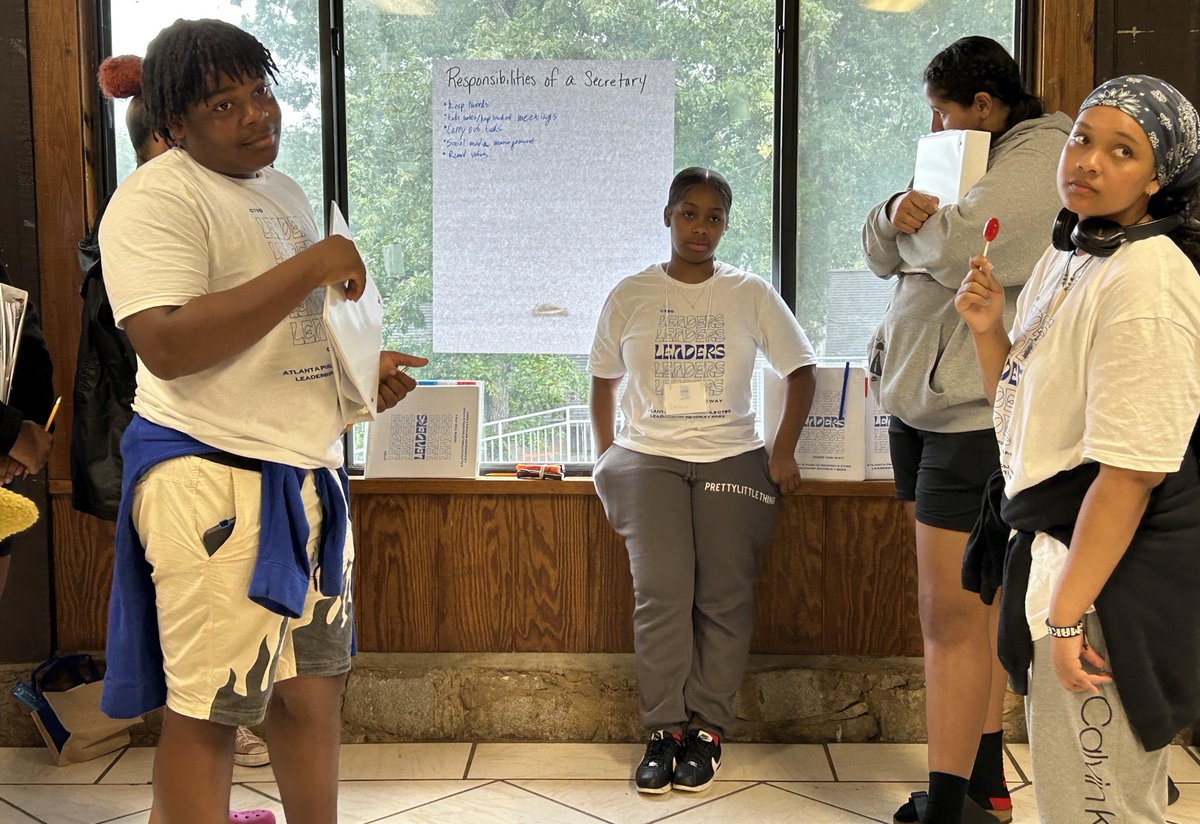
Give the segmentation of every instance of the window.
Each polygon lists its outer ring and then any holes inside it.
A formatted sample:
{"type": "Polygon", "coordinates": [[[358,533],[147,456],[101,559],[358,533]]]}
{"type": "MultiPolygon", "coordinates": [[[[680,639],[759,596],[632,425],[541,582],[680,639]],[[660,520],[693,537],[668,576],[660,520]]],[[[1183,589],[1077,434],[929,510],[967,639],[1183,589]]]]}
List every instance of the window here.
{"type": "MultiPolygon", "coordinates": [[[[495,337],[483,342],[484,351],[440,351],[434,308],[444,273],[435,271],[434,154],[441,149],[440,113],[431,125],[434,61],[506,60],[563,61],[674,61],[674,154],[655,198],[637,207],[652,235],[653,255],[622,271],[596,271],[595,301],[585,323],[592,329],[602,298],[618,279],[669,257],[669,239],[660,219],[672,168],[704,164],[727,175],[735,194],[732,225],[719,250],[723,260],[770,278],[774,96],[774,3],[769,0],[720,0],[703,3],[654,0],[568,0],[559,3],[499,2],[479,3],[466,0],[345,0],[347,132],[351,221],[369,269],[377,274],[387,303],[385,337],[390,347],[431,357],[424,374],[439,379],[483,379],[485,386],[484,462],[548,461],[591,462],[592,444],[586,406],[590,380],[584,369],[591,334],[564,353],[542,343],[524,353],[487,351],[495,337]]],[[[621,228],[631,221],[626,209],[593,210],[596,205],[583,198],[565,206],[590,215],[592,241],[600,247],[638,242],[621,228]]],[[[551,215],[524,220],[521,231],[551,243],[559,227],[551,215]]],[[[520,262],[497,253],[495,281],[480,288],[500,291],[520,262]]],[[[583,155],[562,170],[561,186],[588,169],[583,155]]],[[[555,280],[567,274],[545,267],[532,276],[555,280]]],[[[637,151],[636,138],[625,137],[620,151],[637,151]]],[[[554,191],[530,192],[530,198],[554,198],[554,191]]],[[[531,297],[527,306],[547,306],[531,297]]]]}
{"type": "Polygon", "coordinates": [[[923,95],[922,73],[930,58],[947,45],[963,35],[988,35],[1012,51],[1015,19],[1014,3],[995,0],[964,0],[960,2],[890,3],[917,7],[908,13],[879,13],[866,7],[885,3],[825,0],[821,14],[810,10],[802,33],[797,183],[797,316],[822,356],[865,360],[868,341],[886,308],[894,280],[882,281],[867,270],[861,248],[861,227],[872,206],[907,186],[912,176],[917,137],[929,131],[931,114],[923,95]]]}

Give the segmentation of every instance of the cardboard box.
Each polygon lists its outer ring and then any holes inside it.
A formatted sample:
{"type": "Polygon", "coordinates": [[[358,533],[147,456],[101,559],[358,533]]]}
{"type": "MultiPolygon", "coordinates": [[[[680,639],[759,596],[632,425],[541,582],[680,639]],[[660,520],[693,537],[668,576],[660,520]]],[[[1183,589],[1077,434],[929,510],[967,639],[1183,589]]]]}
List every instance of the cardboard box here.
{"type": "Polygon", "coordinates": [[[443,384],[420,382],[418,387],[396,406],[379,415],[368,426],[365,478],[473,478],[479,476],[480,436],[483,413],[483,384],[479,382],[447,382],[443,384]]]}
{"type": "MultiPolygon", "coordinates": [[[[868,377],[864,366],[841,361],[835,364],[820,364],[817,368],[817,384],[813,404],[796,449],[796,459],[803,478],[813,480],[884,480],[893,478],[887,430],[891,418],[880,409],[868,388],[868,377]]],[[[764,376],[764,429],[768,445],[772,444],[782,407],[784,380],[771,373],[764,376]]]]}

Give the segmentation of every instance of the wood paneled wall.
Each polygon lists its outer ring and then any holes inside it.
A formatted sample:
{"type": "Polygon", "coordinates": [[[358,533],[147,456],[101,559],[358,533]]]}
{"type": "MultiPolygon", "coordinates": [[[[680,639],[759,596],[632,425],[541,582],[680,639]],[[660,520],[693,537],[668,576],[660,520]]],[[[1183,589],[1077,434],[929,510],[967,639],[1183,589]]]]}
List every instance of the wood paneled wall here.
{"type": "MultiPolygon", "coordinates": [[[[608,524],[590,482],[551,483],[481,481],[474,492],[427,492],[414,483],[412,493],[398,493],[396,484],[357,483],[353,498],[359,554],[356,591],[360,649],[365,651],[632,652],[632,585],[623,544],[608,524]]],[[[915,555],[890,483],[873,484],[810,484],[808,494],[784,500],[772,544],[761,561],[757,591],[756,652],[787,654],[920,655],[920,632],[916,614],[915,555]]]]}
{"type": "Polygon", "coordinates": [[[1095,62],[1095,0],[1030,0],[1030,12],[1034,21],[1034,64],[1032,71],[1034,89],[1046,104],[1047,111],[1063,111],[1073,118],[1083,100],[1094,88],[1095,62]]]}
{"type": "MultiPolygon", "coordinates": [[[[355,595],[360,649],[366,652],[632,652],[632,585],[623,544],[607,523],[590,481],[542,482],[480,480],[476,482],[351,482],[357,558],[355,595]]],[[[920,655],[921,649],[916,607],[915,556],[901,508],[887,483],[846,484],[810,483],[802,496],[784,499],[773,542],[759,564],[755,652],[784,654],[920,655]]],[[[112,552],[112,525],[73,511],[62,484],[54,496],[54,527],[69,552],[56,553],[55,576],[60,588],[58,637],[62,649],[103,648],[112,552]]]]}
{"type": "Polygon", "coordinates": [[[86,114],[91,106],[84,101],[94,96],[94,61],[83,32],[91,25],[93,3],[80,0],[28,0],[29,46],[35,149],[38,243],[41,291],[40,297],[44,331],[55,368],[55,388],[64,398],[56,420],[56,439],[48,466],[50,479],[69,478],[69,435],[73,412],[72,391],[82,305],[78,290],[81,277],[76,256],[76,244],[85,234],[96,205],[89,191],[90,172],[87,155],[86,114]]]}

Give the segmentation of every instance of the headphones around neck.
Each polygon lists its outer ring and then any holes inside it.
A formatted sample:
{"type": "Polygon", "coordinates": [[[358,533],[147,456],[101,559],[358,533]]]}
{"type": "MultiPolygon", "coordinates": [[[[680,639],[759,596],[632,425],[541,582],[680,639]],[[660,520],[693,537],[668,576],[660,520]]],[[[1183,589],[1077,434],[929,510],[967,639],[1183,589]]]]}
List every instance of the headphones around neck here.
{"type": "Polygon", "coordinates": [[[1126,226],[1105,218],[1086,218],[1080,221],[1076,214],[1064,208],[1057,215],[1052,232],[1052,243],[1055,249],[1066,252],[1072,252],[1078,249],[1097,257],[1107,257],[1113,255],[1124,242],[1132,242],[1169,233],[1184,224],[1185,218],[1181,213],[1145,223],[1126,226]]]}

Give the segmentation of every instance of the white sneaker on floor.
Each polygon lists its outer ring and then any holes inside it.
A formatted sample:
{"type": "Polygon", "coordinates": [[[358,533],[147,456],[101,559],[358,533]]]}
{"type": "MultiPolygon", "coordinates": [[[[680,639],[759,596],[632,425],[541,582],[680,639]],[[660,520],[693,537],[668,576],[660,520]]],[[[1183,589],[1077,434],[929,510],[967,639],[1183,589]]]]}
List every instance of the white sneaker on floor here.
{"type": "Polygon", "coordinates": [[[267,743],[248,728],[239,726],[236,730],[234,756],[235,765],[246,767],[255,767],[267,765],[270,761],[267,743]]]}

